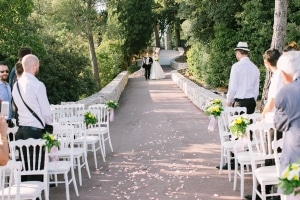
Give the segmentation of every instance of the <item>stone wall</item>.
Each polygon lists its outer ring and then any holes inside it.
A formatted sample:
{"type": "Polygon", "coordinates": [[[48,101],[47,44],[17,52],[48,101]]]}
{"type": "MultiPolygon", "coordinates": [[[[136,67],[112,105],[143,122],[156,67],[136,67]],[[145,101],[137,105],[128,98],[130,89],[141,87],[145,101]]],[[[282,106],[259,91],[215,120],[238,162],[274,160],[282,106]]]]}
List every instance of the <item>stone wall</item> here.
{"type": "Polygon", "coordinates": [[[175,70],[171,72],[171,77],[174,82],[180,87],[187,96],[196,106],[202,110],[205,110],[205,108],[208,102],[212,99],[213,99],[217,98],[222,100],[224,105],[225,105],[225,98],[217,94],[198,85],[190,80],[186,78],[175,70]]]}
{"type": "Polygon", "coordinates": [[[179,57],[181,56],[179,56],[174,58],[170,61],[170,67],[176,70],[183,69],[187,68],[188,67],[187,63],[179,63],[174,60],[179,57]]]}
{"type": "Polygon", "coordinates": [[[88,106],[93,104],[104,103],[109,100],[111,100],[118,101],[128,81],[128,77],[129,75],[127,71],[123,71],[99,92],[92,95],[86,98],[76,102],[77,103],[81,104],[85,104],[85,106],[88,106]]]}

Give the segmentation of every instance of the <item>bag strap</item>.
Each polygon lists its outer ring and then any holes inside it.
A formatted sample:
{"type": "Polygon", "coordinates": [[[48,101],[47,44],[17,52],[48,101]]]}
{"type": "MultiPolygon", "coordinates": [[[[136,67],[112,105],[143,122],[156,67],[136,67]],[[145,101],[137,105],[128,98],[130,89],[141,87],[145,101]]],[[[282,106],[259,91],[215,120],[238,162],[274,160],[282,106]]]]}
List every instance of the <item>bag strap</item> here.
{"type": "Polygon", "coordinates": [[[22,96],[19,88],[18,82],[16,82],[18,91],[21,98],[24,104],[33,116],[40,122],[43,127],[44,127],[44,125],[42,121],[36,113],[27,105],[22,96]]]}

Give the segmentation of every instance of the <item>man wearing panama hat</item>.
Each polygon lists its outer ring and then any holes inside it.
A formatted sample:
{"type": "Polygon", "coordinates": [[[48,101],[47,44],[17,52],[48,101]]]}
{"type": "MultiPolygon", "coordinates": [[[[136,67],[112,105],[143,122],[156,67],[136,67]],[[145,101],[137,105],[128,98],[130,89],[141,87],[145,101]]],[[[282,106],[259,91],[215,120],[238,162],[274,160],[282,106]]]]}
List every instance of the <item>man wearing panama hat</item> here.
{"type": "Polygon", "coordinates": [[[238,61],[234,64],[232,66],[230,75],[228,91],[227,96],[227,106],[242,107],[246,107],[248,114],[254,113],[256,105],[256,101],[259,93],[259,78],[260,74],[258,69],[256,65],[250,60],[248,56],[249,50],[247,42],[239,42],[234,50],[235,50],[235,54],[238,61]]]}

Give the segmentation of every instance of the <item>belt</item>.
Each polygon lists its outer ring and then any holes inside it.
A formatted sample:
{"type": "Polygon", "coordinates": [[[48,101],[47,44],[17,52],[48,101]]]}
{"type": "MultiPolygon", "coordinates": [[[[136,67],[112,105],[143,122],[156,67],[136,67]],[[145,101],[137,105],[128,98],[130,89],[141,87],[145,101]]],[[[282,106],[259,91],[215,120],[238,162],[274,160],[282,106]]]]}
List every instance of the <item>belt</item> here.
{"type": "Polygon", "coordinates": [[[45,130],[43,129],[29,126],[19,126],[19,129],[24,130],[28,130],[39,131],[43,132],[45,130]]]}
{"type": "Polygon", "coordinates": [[[253,97],[251,98],[246,98],[242,99],[236,98],[233,100],[238,101],[247,100],[251,100],[255,98],[253,97]]]}

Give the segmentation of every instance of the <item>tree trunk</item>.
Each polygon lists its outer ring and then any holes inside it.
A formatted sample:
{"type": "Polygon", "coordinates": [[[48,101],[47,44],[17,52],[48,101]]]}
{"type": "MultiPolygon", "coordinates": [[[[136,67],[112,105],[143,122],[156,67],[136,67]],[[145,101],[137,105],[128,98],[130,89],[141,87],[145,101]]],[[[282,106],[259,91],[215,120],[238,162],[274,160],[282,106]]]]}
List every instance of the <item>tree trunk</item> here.
{"type": "Polygon", "coordinates": [[[98,91],[99,90],[101,89],[100,78],[99,73],[97,60],[95,50],[93,35],[89,33],[88,34],[88,38],[90,54],[92,67],[93,68],[93,72],[95,83],[97,87],[98,91]]]}
{"type": "MultiPolygon", "coordinates": [[[[92,65],[94,78],[96,86],[96,87],[99,91],[101,88],[99,72],[97,60],[95,50],[93,34],[92,29],[90,22],[90,18],[89,16],[86,22],[86,29],[89,46],[90,55],[91,59],[91,63],[92,65]]],[[[87,5],[87,11],[90,15],[92,12],[92,0],[88,0],[87,5]]]]}
{"type": "Polygon", "coordinates": [[[179,18],[175,18],[175,24],[174,22],[175,26],[175,46],[176,50],[181,46],[180,41],[180,23],[179,18]]]}
{"type": "Polygon", "coordinates": [[[157,23],[154,27],[154,33],[155,39],[156,47],[160,48],[160,42],[159,33],[158,26],[157,23]]]}
{"type": "MultiPolygon", "coordinates": [[[[274,18],[273,33],[271,45],[271,48],[273,48],[277,49],[281,51],[284,47],[285,38],[286,34],[287,16],[288,0],[275,0],[275,7],[274,18]]],[[[268,93],[272,75],[272,72],[268,71],[266,73],[266,77],[262,94],[260,110],[262,111],[265,105],[265,101],[267,100],[268,93]]]]}

